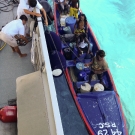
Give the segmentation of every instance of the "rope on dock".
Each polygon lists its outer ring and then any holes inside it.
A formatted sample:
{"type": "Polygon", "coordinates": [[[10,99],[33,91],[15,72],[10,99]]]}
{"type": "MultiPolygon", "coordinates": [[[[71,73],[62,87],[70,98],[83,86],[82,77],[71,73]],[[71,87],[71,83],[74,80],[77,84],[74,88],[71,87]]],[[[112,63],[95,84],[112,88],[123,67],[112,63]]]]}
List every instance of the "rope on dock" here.
{"type": "Polygon", "coordinates": [[[6,43],[4,43],[0,49],[0,52],[6,45],[6,43]]]}

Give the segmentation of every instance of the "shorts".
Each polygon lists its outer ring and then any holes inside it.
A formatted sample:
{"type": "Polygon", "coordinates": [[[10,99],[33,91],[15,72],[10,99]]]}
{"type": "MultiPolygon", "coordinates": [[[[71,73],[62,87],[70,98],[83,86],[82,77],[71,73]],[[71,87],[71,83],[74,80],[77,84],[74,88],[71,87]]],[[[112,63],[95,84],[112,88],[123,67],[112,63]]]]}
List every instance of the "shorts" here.
{"type": "Polygon", "coordinates": [[[8,35],[2,32],[0,32],[0,39],[2,40],[9,45],[9,46],[14,47],[18,46],[17,42],[15,38],[15,37],[8,35]]]}

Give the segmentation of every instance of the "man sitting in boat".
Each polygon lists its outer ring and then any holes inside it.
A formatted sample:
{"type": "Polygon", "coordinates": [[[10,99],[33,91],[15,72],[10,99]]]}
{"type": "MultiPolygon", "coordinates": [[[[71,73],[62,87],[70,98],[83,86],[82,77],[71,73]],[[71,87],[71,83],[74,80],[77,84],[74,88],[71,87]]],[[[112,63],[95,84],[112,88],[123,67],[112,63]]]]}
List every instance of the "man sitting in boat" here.
{"type": "Polygon", "coordinates": [[[84,53],[90,54],[88,53],[90,53],[90,44],[87,38],[86,39],[86,34],[84,33],[82,33],[79,37],[76,42],[76,44],[78,51],[79,56],[84,53]]]}
{"type": "MultiPolygon", "coordinates": [[[[24,14],[25,15],[28,17],[28,23],[27,24],[25,33],[28,34],[29,33],[30,25],[30,15],[28,14],[34,15],[29,11],[33,11],[33,10],[35,7],[39,9],[40,9],[41,13],[42,11],[45,19],[46,26],[47,24],[48,26],[47,15],[46,17],[46,12],[40,3],[36,0],[20,0],[20,1],[17,11],[17,18],[18,18],[22,15],[24,14]]],[[[39,16],[41,16],[40,13],[39,16]]]]}
{"type": "Polygon", "coordinates": [[[78,16],[79,4],[79,0],[69,0],[70,10],[70,16],[74,16],[77,20],[78,16]]]}
{"type": "Polygon", "coordinates": [[[70,42],[76,42],[77,39],[80,34],[85,33],[84,24],[84,22],[80,20],[79,20],[77,24],[77,28],[74,30],[74,34],[67,34],[61,35],[61,38],[64,38],[65,41],[70,42]]]}
{"type": "Polygon", "coordinates": [[[86,14],[80,14],[79,18],[76,22],[74,28],[75,30],[78,26],[78,24],[79,20],[83,22],[84,26],[84,29],[87,36],[88,34],[88,30],[87,19],[85,15],[86,14]]]}
{"type": "Polygon", "coordinates": [[[78,36],[83,33],[85,33],[84,24],[84,22],[80,20],[77,22],[77,27],[74,31],[74,33],[77,37],[78,36]]]}
{"type": "Polygon", "coordinates": [[[92,58],[93,55],[90,49],[92,48],[90,47],[91,45],[89,41],[86,37],[86,35],[87,34],[83,33],[81,35],[80,34],[78,38],[76,38],[76,43],[77,51],[75,47],[74,49],[74,54],[75,52],[76,56],[73,56],[74,61],[75,63],[77,59],[77,53],[78,55],[78,59],[79,57],[78,61],[79,60],[82,59],[80,60],[84,59],[88,59],[92,58]]]}
{"type": "Polygon", "coordinates": [[[105,56],[105,52],[102,50],[98,50],[95,57],[93,58],[92,62],[91,62],[87,64],[86,65],[86,66],[90,66],[91,64],[91,71],[89,77],[89,82],[91,82],[92,77],[95,73],[97,75],[98,79],[99,79],[101,84],[103,84],[104,87],[106,87],[104,83],[103,82],[103,74],[106,70],[107,72],[108,66],[108,65],[104,58],[105,56]]]}
{"type": "Polygon", "coordinates": [[[58,0],[59,6],[60,15],[61,14],[68,14],[69,12],[68,0],[58,0]]]}
{"type": "Polygon", "coordinates": [[[17,41],[18,37],[17,35],[19,34],[19,38],[20,38],[27,43],[28,43],[28,40],[24,37],[25,33],[25,29],[24,25],[25,25],[28,19],[25,15],[21,15],[20,18],[21,19],[14,20],[10,22],[3,27],[1,32],[0,33],[0,39],[7,43],[11,48],[14,51],[12,52],[16,52],[18,53],[20,57],[24,57],[28,55],[26,54],[22,54],[19,48],[16,39],[17,41]]]}

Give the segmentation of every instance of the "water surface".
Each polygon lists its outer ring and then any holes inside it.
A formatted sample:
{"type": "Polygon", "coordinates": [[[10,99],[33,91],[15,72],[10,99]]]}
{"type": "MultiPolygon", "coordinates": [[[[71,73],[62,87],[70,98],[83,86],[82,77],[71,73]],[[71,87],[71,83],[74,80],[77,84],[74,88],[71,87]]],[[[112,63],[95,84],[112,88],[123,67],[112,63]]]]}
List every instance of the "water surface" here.
{"type": "Polygon", "coordinates": [[[109,65],[118,93],[119,93],[122,104],[123,109],[127,122],[128,129],[129,133],[129,135],[135,135],[135,99],[134,101],[135,93],[135,40],[135,4],[134,0],[80,0],[81,10],[85,13],[94,33],[95,34],[102,50],[103,48],[106,52],[106,59],[109,65]]]}

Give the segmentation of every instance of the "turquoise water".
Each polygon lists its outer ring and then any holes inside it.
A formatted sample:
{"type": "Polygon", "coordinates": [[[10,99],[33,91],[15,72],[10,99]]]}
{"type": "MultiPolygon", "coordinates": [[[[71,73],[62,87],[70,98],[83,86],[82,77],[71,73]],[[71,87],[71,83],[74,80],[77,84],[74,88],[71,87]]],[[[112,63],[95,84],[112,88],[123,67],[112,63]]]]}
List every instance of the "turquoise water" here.
{"type": "Polygon", "coordinates": [[[96,36],[101,48],[105,50],[107,55],[106,59],[109,65],[116,87],[121,99],[122,105],[127,122],[128,129],[129,133],[129,135],[135,135],[135,99],[134,101],[135,93],[135,40],[135,4],[134,0],[80,0],[81,10],[85,13],[94,33],[96,36]]]}

